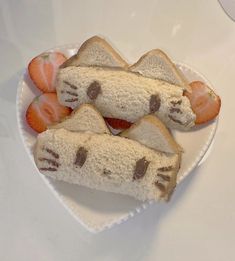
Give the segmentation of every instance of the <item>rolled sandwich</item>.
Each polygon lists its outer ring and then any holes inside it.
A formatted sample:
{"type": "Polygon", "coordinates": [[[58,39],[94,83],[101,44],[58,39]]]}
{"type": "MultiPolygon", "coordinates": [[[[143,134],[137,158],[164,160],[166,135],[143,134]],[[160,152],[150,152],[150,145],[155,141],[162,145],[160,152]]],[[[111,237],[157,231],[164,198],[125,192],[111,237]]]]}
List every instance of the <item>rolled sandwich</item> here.
{"type": "Polygon", "coordinates": [[[115,68],[93,67],[80,67],[70,66],[59,70],[57,77],[57,93],[60,104],[74,108],[84,103],[92,103],[101,113],[105,117],[122,119],[130,122],[134,122],[143,116],[149,114],[154,114],[160,118],[168,127],[183,130],[187,130],[194,126],[195,119],[195,115],[192,110],[189,99],[183,95],[184,89],[164,81],[157,79],[148,78],[136,73],[115,68]]]}
{"type": "Polygon", "coordinates": [[[44,175],[71,183],[77,184],[104,191],[119,193],[131,196],[143,201],[148,200],[168,199],[172,192],[176,184],[176,176],[179,168],[180,154],[168,154],[155,151],[146,147],[135,141],[117,136],[113,136],[106,134],[97,134],[90,132],[72,132],[62,129],[50,129],[38,135],[35,151],[35,161],[38,168],[44,175]]]}

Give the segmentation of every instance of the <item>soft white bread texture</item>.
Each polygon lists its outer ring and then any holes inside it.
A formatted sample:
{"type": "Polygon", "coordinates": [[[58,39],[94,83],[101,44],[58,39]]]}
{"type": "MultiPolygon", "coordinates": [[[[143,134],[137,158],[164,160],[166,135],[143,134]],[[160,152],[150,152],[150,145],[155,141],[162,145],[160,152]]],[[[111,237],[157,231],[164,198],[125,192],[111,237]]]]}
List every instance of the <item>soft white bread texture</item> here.
{"type": "Polygon", "coordinates": [[[110,134],[110,132],[102,116],[95,107],[89,104],[83,104],[78,108],[73,111],[72,114],[64,119],[59,123],[54,124],[49,126],[49,129],[58,129],[63,128],[72,131],[91,131],[97,133],[105,133],[110,134]]]}
{"type": "Polygon", "coordinates": [[[190,88],[187,81],[184,76],[181,72],[164,52],[158,49],[155,49],[148,52],[141,57],[136,63],[129,67],[129,71],[140,73],[141,75],[155,79],[159,79],[173,84],[179,87],[189,90],[190,88]]]}
{"type": "Polygon", "coordinates": [[[149,200],[168,199],[172,192],[176,184],[176,176],[179,168],[180,156],[177,154],[166,154],[155,151],[146,147],[135,141],[117,136],[113,136],[105,134],[97,134],[89,132],[72,132],[62,129],[50,129],[38,135],[35,151],[35,161],[40,172],[52,178],[89,187],[90,188],[129,195],[142,201],[149,200]]]}
{"type": "Polygon", "coordinates": [[[161,152],[170,153],[181,153],[183,150],[181,146],[177,143],[172,135],[162,122],[155,116],[151,115],[147,115],[142,118],[134,124],[128,129],[119,134],[121,135],[120,136],[135,140],[148,147],[161,152]]]}
{"type": "Polygon", "coordinates": [[[187,130],[194,126],[195,116],[191,108],[190,102],[187,97],[183,96],[183,88],[178,88],[171,84],[161,80],[144,77],[139,74],[116,69],[95,67],[76,67],[72,66],[66,68],[60,69],[57,76],[57,94],[60,104],[74,108],[84,103],[92,103],[101,113],[105,117],[116,118],[126,120],[130,122],[134,122],[143,116],[152,113],[158,116],[168,127],[183,130],[187,130]],[[78,97],[71,96],[67,91],[73,91],[78,97]]]}
{"type": "Polygon", "coordinates": [[[76,54],[68,59],[65,63],[61,65],[61,69],[70,66],[100,66],[128,68],[128,65],[122,58],[112,47],[107,41],[97,36],[94,36],[83,43],[76,54]]]}

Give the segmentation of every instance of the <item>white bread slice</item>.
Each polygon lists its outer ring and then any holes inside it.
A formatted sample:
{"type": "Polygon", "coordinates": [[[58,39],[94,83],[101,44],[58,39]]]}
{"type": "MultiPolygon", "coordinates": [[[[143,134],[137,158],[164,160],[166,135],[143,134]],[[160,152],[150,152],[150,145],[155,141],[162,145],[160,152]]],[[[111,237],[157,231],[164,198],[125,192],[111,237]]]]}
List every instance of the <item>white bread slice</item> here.
{"type": "Polygon", "coordinates": [[[193,112],[188,98],[183,95],[183,88],[175,88],[173,84],[156,79],[147,78],[135,73],[122,70],[108,68],[94,67],[71,67],[60,69],[57,75],[57,94],[60,104],[74,108],[84,103],[93,103],[104,117],[116,118],[126,120],[130,122],[134,122],[145,115],[153,113],[159,117],[168,127],[183,130],[187,130],[194,126],[195,116],[193,112]],[[68,94],[68,90],[72,91],[77,94],[76,98],[68,94]],[[95,97],[90,98],[89,91],[95,91],[95,97]],[[149,106],[152,101],[154,106],[149,106]]]}
{"type": "Polygon", "coordinates": [[[126,68],[129,66],[128,65],[125,61],[112,47],[106,40],[101,38],[98,36],[93,36],[82,44],[77,53],[77,54],[71,57],[63,64],[62,64],[60,68],[64,68],[70,66],[94,66],[115,67],[126,68]]]}
{"type": "Polygon", "coordinates": [[[180,156],[177,154],[166,154],[155,151],[146,147],[135,141],[120,137],[104,134],[97,134],[89,132],[72,132],[62,129],[50,129],[38,135],[34,154],[36,164],[41,173],[52,178],[89,187],[90,188],[129,195],[143,201],[148,200],[168,199],[172,192],[176,184],[176,176],[179,168],[180,156]]]}
{"type": "Polygon", "coordinates": [[[68,130],[77,132],[80,131],[91,131],[97,133],[103,133],[110,134],[110,132],[102,116],[95,107],[90,104],[83,104],[72,112],[71,115],[65,118],[60,122],[49,126],[49,129],[56,129],[63,128],[68,130]]]}
{"type": "Polygon", "coordinates": [[[159,79],[170,83],[185,89],[190,90],[190,87],[186,79],[182,73],[175,65],[165,53],[159,49],[155,49],[148,52],[141,57],[136,63],[129,67],[129,71],[140,73],[141,75],[155,79],[159,79]]]}
{"type": "Polygon", "coordinates": [[[142,118],[134,124],[128,129],[119,134],[121,135],[120,136],[135,140],[148,147],[161,152],[168,153],[181,153],[183,150],[181,146],[177,143],[172,135],[162,122],[155,116],[151,115],[147,115],[142,118]]]}

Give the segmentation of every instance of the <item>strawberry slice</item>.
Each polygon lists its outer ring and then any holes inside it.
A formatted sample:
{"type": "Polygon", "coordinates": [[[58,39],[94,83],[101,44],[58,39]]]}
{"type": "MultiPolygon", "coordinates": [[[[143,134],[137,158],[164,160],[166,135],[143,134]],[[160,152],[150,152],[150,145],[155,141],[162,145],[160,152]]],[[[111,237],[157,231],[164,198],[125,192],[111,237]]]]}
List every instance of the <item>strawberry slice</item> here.
{"type": "Polygon", "coordinates": [[[204,83],[200,81],[195,81],[191,83],[190,84],[192,91],[191,93],[187,91],[183,94],[188,97],[190,101],[192,109],[196,115],[196,119],[195,123],[200,124],[205,123],[215,118],[219,113],[221,105],[221,100],[219,96],[215,94],[215,92],[211,89],[204,83]]]}
{"type": "Polygon", "coordinates": [[[126,129],[128,128],[133,124],[129,122],[124,120],[113,118],[105,118],[105,121],[114,129],[126,129]]]}
{"type": "Polygon", "coordinates": [[[43,92],[55,92],[55,80],[58,67],[64,62],[66,61],[66,57],[61,53],[57,52],[47,52],[41,54],[33,59],[31,61],[28,66],[28,70],[30,77],[34,83],[37,87],[39,89],[43,92]]]}
{"type": "Polygon", "coordinates": [[[29,106],[26,112],[26,119],[30,127],[39,133],[45,131],[50,124],[60,121],[63,118],[71,113],[71,109],[67,107],[60,105],[58,101],[56,93],[45,93],[41,95],[36,97],[29,106]]]}

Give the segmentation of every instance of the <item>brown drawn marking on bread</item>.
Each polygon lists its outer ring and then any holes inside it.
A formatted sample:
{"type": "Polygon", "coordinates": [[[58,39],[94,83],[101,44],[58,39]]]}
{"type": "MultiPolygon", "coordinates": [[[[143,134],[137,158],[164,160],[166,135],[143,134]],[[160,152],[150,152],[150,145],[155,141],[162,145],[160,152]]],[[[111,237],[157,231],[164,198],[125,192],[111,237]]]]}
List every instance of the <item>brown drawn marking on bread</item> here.
{"type": "Polygon", "coordinates": [[[182,114],[183,113],[179,108],[175,108],[173,107],[171,108],[170,109],[170,113],[174,113],[174,112],[182,114]]]}
{"type": "Polygon", "coordinates": [[[177,100],[179,101],[171,101],[171,103],[173,106],[180,105],[182,104],[182,100],[177,100]]]}
{"type": "Polygon", "coordinates": [[[104,169],[103,172],[104,175],[109,175],[107,176],[111,175],[111,171],[107,169],[104,169]]]}
{"type": "Polygon", "coordinates": [[[66,93],[72,96],[78,97],[78,94],[70,91],[65,91],[66,93]]]}
{"type": "Polygon", "coordinates": [[[60,165],[58,162],[52,159],[44,158],[40,158],[37,160],[44,162],[42,161],[46,161],[48,164],[58,168],[60,165]]]}
{"type": "Polygon", "coordinates": [[[105,168],[104,169],[101,175],[107,177],[109,179],[111,179],[111,171],[105,168]]]}
{"type": "Polygon", "coordinates": [[[157,176],[158,176],[164,180],[164,181],[168,181],[169,183],[170,179],[170,176],[164,174],[158,173],[157,176]]]}
{"type": "Polygon", "coordinates": [[[59,158],[59,154],[48,148],[44,148],[44,150],[53,156],[54,158],[58,159],[59,158]]]}
{"type": "Polygon", "coordinates": [[[99,82],[95,81],[91,83],[87,90],[87,94],[88,96],[91,100],[95,100],[100,93],[101,91],[101,86],[99,82]]]}
{"type": "Polygon", "coordinates": [[[161,103],[161,101],[159,95],[151,95],[149,105],[150,113],[153,113],[159,110],[161,103]]]}
{"type": "Polygon", "coordinates": [[[139,179],[143,177],[145,174],[147,170],[148,166],[150,162],[145,159],[145,157],[144,157],[140,159],[136,162],[135,170],[134,171],[133,180],[139,179]]]}
{"type": "Polygon", "coordinates": [[[167,166],[158,168],[158,172],[159,171],[165,172],[173,170],[173,166],[171,165],[169,166],[167,166]]]}
{"type": "Polygon", "coordinates": [[[157,181],[154,183],[157,188],[163,193],[167,192],[166,191],[166,188],[163,184],[158,181],[157,181]]]}
{"type": "Polygon", "coordinates": [[[69,82],[65,80],[62,82],[64,83],[70,87],[71,88],[75,90],[76,90],[79,88],[73,84],[72,84],[69,82]]]}
{"type": "Polygon", "coordinates": [[[183,125],[183,123],[179,120],[175,118],[171,115],[169,113],[168,117],[173,121],[179,124],[183,125]]]}
{"type": "Polygon", "coordinates": [[[65,102],[73,102],[78,101],[78,98],[69,98],[71,99],[66,99],[65,102]]]}
{"type": "Polygon", "coordinates": [[[74,163],[77,166],[82,167],[84,164],[86,160],[87,156],[87,152],[88,152],[84,147],[80,147],[77,151],[76,156],[74,163]]]}
{"type": "Polygon", "coordinates": [[[57,168],[47,167],[42,167],[44,168],[39,168],[39,170],[44,171],[57,171],[57,168]]]}

